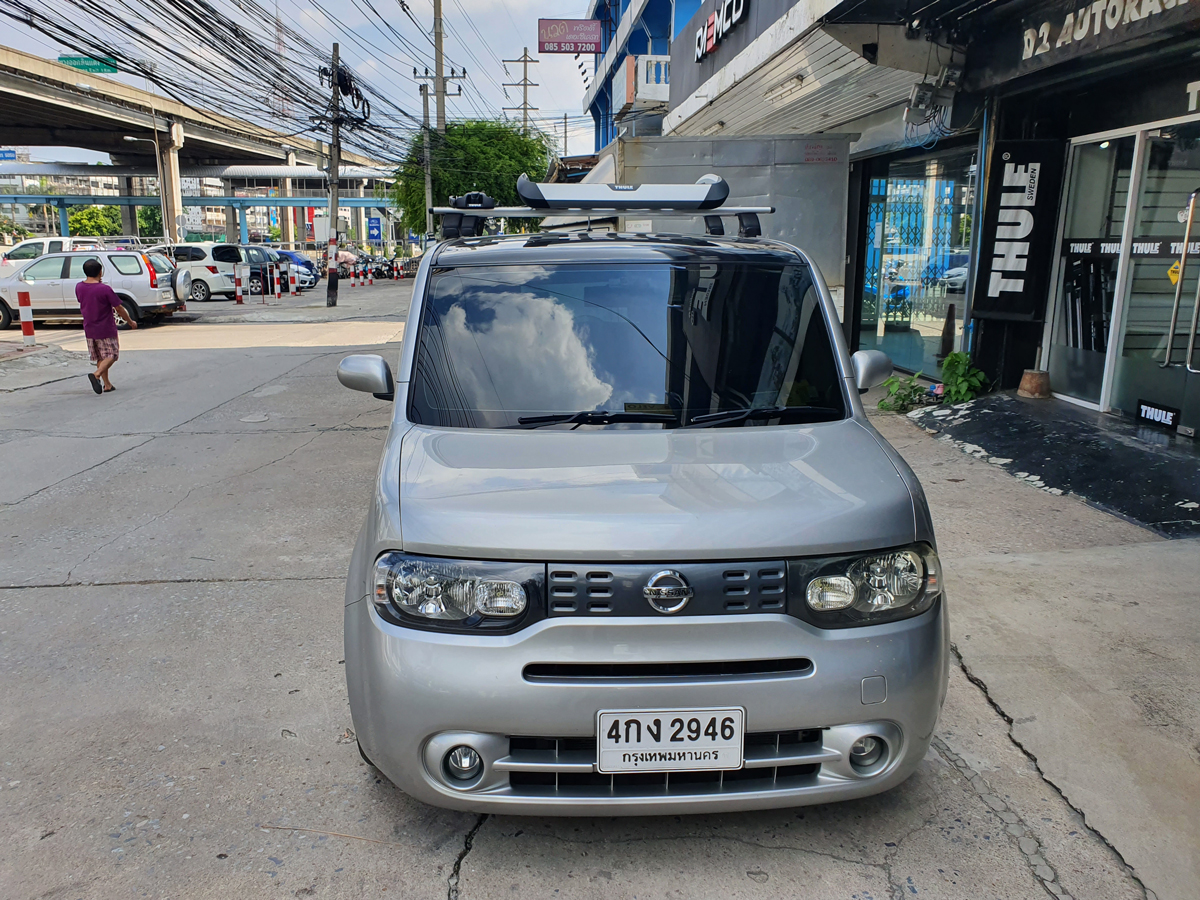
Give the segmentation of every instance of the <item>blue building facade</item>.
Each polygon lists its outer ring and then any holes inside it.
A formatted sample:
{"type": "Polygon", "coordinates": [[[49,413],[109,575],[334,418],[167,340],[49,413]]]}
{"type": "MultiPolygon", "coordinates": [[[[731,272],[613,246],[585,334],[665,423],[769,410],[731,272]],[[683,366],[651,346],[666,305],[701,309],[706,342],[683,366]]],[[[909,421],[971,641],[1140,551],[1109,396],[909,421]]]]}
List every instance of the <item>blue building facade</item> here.
{"type": "MultiPolygon", "coordinates": [[[[656,56],[669,57],[671,42],[700,7],[702,0],[593,0],[587,17],[602,22],[603,52],[594,57],[590,83],[584,98],[584,108],[592,116],[595,123],[595,150],[600,150],[617,136],[616,118],[621,108],[621,98],[614,97],[614,77],[620,74],[629,56],[656,56]]],[[[618,77],[618,88],[624,82],[618,77]]]]}

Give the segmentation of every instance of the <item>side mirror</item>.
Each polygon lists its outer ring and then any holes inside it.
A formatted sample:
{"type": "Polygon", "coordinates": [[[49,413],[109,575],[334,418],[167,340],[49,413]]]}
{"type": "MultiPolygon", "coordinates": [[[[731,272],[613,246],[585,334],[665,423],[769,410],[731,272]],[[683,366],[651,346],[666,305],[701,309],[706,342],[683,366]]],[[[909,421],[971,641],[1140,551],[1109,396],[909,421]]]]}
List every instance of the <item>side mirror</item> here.
{"type": "Polygon", "coordinates": [[[395,391],[392,373],[386,361],[380,356],[373,354],[355,354],[345,357],[338,365],[337,376],[342,385],[353,390],[371,393],[378,399],[393,400],[395,391]]]}
{"type": "Polygon", "coordinates": [[[878,350],[859,350],[852,355],[851,361],[857,386],[861,392],[880,384],[893,374],[893,363],[888,355],[878,350]]]}

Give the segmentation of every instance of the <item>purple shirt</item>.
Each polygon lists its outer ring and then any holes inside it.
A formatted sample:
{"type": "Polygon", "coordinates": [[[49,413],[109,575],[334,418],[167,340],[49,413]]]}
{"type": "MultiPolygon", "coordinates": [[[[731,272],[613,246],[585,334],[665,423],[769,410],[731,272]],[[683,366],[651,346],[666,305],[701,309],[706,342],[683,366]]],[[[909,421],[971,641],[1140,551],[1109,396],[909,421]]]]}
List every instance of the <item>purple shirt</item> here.
{"type": "Polygon", "coordinates": [[[92,283],[84,281],[76,284],[75,291],[80,307],[83,319],[85,337],[92,339],[118,338],[118,331],[112,310],[121,305],[121,300],[109,286],[102,283],[92,283]]]}

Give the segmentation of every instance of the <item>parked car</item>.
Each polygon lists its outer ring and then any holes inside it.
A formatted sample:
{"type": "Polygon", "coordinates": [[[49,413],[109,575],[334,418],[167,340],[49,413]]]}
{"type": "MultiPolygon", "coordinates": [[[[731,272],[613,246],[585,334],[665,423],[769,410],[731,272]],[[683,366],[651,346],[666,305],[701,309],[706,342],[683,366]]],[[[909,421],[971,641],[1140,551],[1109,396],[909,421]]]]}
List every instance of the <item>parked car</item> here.
{"type": "MultiPolygon", "coordinates": [[[[422,256],[397,371],[375,354],[348,355],[337,370],[343,384],[394,404],[369,509],[350,562],[344,612],[346,677],[353,725],[364,759],[413,798],[437,806],[520,815],[660,815],[795,806],[871,795],[898,786],[919,766],[929,747],[947,687],[949,640],[945,598],[929,509],[914,473],[871,424],[858,395],[891,375],[891,361],[879,351],[848,352],[830,291],[809,254],[775,240],[713,236],[557,233],[450,239],[422,256]]],[[[659,205],[679,200],[674,184],[659,205]]]]}
{"type": "Polygon", "coordinates": [[[20,264],[10,275],[0,275],[0,328],[6,328],[18,317],[18,292],[28,292],[34,320],[81,318],[74,285],[84,279],[83,263],[89,259],[98,259],[104,267],[104,281],[119,295],[136,322],[154,320],[183,308],[191,288],[190,273],[175,268],[168,259],[160,254],[123,250],[102,250],[46,254],[20,264]]]}
{"type": "Polygon", "coordinates": [[[46,254],[67,251],[75,249],[81,250],[102,249],[103,238],[94,237],[51,237],[25,239],[0,255],[0,275],[11,274],[11,267],[21,265],[25,262],[46,254]],[[4,268],[9,268],[10,272],[4,272],[4,268]]]}
{"type": "Polygon", "coordinates": [[[947,270],[940,280],[940,284],[943,285],[948,293],[964,293],[966,289],[966,283],[968,275],[968,266],[964,264],[947,270]]]}
{"type": "Polygon", "coordinates": [[[242,255],[238,245],[225,242],[200,242],[157,246],[151,250],[172,257],[177,266],[188,271],[191,277],[191,299],[197,302],[206,302],[216,295],[231,297],[235,294],[234,265],[242,261],[242,255]]]}
{"type": "Polygon", "coordinates": [[[322,276],[316,263],[304,254],[297,251],[281,250],[276,251],[282,256],[287,258],[297,271],[298,285],[301,290],[306,290],[316,286],[322,276]]]}

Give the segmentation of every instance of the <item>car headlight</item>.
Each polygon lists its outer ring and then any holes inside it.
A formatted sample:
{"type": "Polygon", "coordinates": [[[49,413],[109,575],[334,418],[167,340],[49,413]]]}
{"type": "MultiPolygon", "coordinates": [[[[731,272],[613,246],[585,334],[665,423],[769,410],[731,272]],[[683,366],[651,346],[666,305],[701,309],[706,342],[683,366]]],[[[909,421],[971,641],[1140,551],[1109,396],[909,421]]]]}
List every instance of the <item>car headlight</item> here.
{"type": "Polygon", "coordinates": [[[792,560],[789,564],[788,581],[793,600],[789,605],[794,613],[822,627],[840,627],[874,624],[910,617],[928,610],[942,593],[940,565],[936,552],[927,544],[916,545],[877,553],[832,558],[792,560]]]}
{"type": "Polygon", "coordinates": [[[505,629],[544,607],[544,565],[469,561],[417,556],[389,551],[378,558],[375,565],[373,601],[376,609],[386,619],[395,623],[425,627],[478,630],[505,629]]]}

